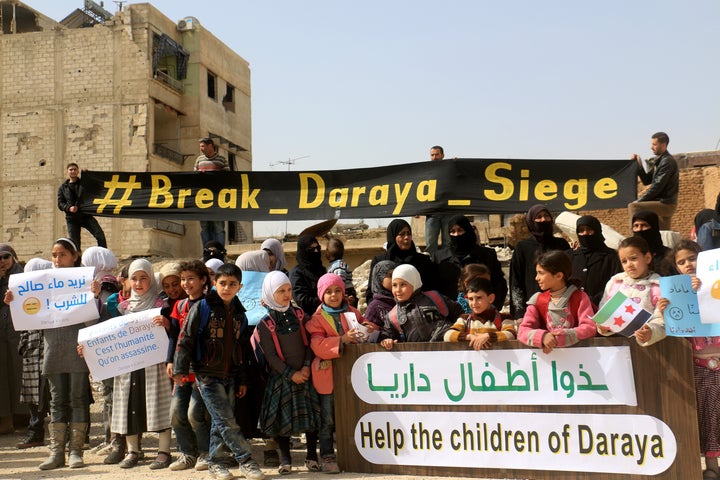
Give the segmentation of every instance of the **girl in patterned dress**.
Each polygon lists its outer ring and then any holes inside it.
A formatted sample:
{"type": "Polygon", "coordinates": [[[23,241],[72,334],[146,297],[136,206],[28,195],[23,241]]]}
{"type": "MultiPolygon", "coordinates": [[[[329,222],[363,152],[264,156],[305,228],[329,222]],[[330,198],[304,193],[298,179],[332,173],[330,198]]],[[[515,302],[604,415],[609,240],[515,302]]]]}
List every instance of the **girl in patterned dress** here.
{"type": "Polygon", "coordinates": [[[318,395],[310,380],[310,368],[313,355],[302,323],[304,315],[302,309],[291,306],[292,290],[289,278],[281,271],[272,271],[265,277],[262,287],[262,300],[269,312],[258,324],[260,345],[271,371],[267,382],[259,419],[261,428],[264,434],[275,438],[280,450],[280,461],[279,474],[284,475],[291,473],[290,435],[306,433],[307,450],[305,463],[308,470],[319,470],[316,447],[320,422],[320,404],[318,395]]]}
{"type": "MultiPolygon", "coordinates": [[[[171,391],[164,362],[162,363],[114,377],[112,422],[111,427],[112,432],[125,435],[127,452],[125,458],[118,464],[122,468],[131,468],[137,465],[140,451],[139,442],[139,434],[148,431],[159,432],[159,441],[157,458],[149,465],[151,469],[167,468],[171,462],[170,450],[171,434],[170,413],[171,391]]],[[[159,297],[161,289],[156,280],[151,263],[145,259],[137,259],[131,263],[128,272],[132,290],[130,298],[119,304],[118,309],[121,314],[128,314],[165,306],[165,302],[159,297]]]]}
{"type": "MultiPolygon", "coordinates": [[[[666,334],[664,321],[661,315],[655,311],[657,303],[660,298],[660,276],[652,270],[653,258],[649,245],[644,239],[638,236],[625,238],[618,246],[618,254],[624,271],[615,275],[608,281],[600,304],[600,308],[619,291],[629,298],[639,306],[653,314],[651,319],[633,334],[640,345],[648,346],[664,338],[666,334]]],[[[598,332],[602,335],[609,335],[613,333],[606,327],[598,325],[598,332]]]]}

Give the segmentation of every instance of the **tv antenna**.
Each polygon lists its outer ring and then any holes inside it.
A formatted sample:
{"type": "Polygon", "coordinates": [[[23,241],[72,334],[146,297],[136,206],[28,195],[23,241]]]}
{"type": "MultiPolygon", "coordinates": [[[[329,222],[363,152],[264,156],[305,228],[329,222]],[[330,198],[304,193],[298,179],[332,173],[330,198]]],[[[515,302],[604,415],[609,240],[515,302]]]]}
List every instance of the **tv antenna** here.
{"type": "Polygon", "coordinates": [[[280,161],[273,163],[270,164],[271,167],[279,165],[287,165],[288,169],[289,172],[290,170],[292,165],[294,165],[297,161],[303,159],[308,158],[311,156],[309,155],[305,155],[299,157],[289,158],[286,160],[280,161]]]}
{"type": "MultiPolygon", "coordinates": [[[[288,173],[292,167],[297,161],[302,159],[309,158],[311,155],[305,155],[303,156],[289,158],[285,160],[269,164],[272,167],[279,165],[287,165],[288,173]]],[[[288,238],[288,221],[286,215],[285,226],[284,239],[288,238]]]]}

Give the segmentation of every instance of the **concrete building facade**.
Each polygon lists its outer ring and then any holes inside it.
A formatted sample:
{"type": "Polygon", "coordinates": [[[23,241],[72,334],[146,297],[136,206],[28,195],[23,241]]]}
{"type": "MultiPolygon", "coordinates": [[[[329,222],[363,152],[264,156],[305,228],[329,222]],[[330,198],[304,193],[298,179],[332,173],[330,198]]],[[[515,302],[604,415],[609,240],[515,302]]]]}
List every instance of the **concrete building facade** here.
{"type": "MultiPolygon", "coordinates": [[[[210,33],[193,17],[173,21],[149,4],[133,4],[112,15],[90,0],[58,23],[16,0],[1,0],[0,5],[0,145],[2,153],[2,173],[0,177],[0,241],[11,243],[22,258],[47,255],[54,239],[67,235],[64,214],[57,209],[56,194],[69,162],[77,162],[82,169],[124,171],[189,171],[199,153],[198,138],[211,136],[234,170],[252,170],[251,139],[250,69],[247,62],[210,33]]],[[[198,222],[98,218],[106,234],[109,247],[119,256],[156,254],[177,257],[197,256],[202,252],[198,222]]],[[[252,241],[252,222],[229,222],[228,234],[230,243],[252,241]]],[[[83,229],[83,247],[94,245],[94,239],[83,229]]]]}

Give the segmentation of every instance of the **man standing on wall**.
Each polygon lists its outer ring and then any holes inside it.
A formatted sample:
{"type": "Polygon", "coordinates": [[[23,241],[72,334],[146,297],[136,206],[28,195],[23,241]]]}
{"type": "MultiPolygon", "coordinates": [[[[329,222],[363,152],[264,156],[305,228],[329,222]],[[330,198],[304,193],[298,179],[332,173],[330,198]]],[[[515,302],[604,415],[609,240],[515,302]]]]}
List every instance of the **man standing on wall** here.
{"type": "Polygon", "coordinates": [[[631,159],[637,161],[638,167],[638,176],[644,185],[651,185],[640,198],[628,205],[628,215],[632,219],[637,212],[645,210],[654,212],[659,216],[660,230],[671,230],[671,218],[677,207],[679,188],[679,172],[676,160],[667,150],[669,142],[669,136],[663,132],[658,132],[651,136],[651,149],[656,156],[643,162],[638,154],[633,154],[631,159]]]}
{"type": "MultiPolygon", "coordinates": [[[[425,252],[433,256],[438,248],[438,236],[441,235],[442,241],[442,246],[446,247],[450,245],[449,228],[448,222],[452,216],[435,214],[426,216],[425,229],[425,239],[426,243],[425,252]]],[[[444,159],[444,150],[442,146],[436,145],[430,148],[430,161],[439,161],[444,159]]]]}
{"type": "Polygon", "coordinates": [[[78,207],[82,194],[82,188],[79,167],[77,163],[69,163],[66,168],[68,179],[58,188],[57,199],[58,208],[65,213],[68,234],[79,250],[81,247],[81,228],[85,228],[96,239],[98,246],[107,248],[107,244],[105,235],[101,227],[95,218],[91,215],[80,212],[78,207]]]}
{"type": "MultiPolygon", "coordinates": [[[[194,165],[194,170],[198,172],[221,171],[230,171],[229,167],[225,158],[218,154],[215,148],[214,142],[210,137],[205,137],[199,140],[199,146],[201,154],[197,159],[194,165]]],[[[225,246],[225,225],[224,221],[200,221],[202,245],[205,246],[211,239],[225,246]]]]}

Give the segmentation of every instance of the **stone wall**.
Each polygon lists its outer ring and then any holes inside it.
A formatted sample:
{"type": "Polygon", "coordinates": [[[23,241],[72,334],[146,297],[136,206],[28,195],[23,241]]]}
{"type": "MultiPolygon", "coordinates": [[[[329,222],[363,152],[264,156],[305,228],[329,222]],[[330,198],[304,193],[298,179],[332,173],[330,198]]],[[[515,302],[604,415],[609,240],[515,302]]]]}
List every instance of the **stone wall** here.
{"type": "MultiPolygon", "coordinates": [[[[692,227],[695,215],[704,208],[714,208],[717,196],[720,191],[720,165],[710,166],[692,166],[680,169],[680,189],[678,207],[672,221],[672,229],[680,233],[682,237],[687,237],[692,227]]],[[[612,227],[622,234],[631,235],[630,222],[626,209],[612,209],[610,210],[584,210],[580,212],[574,212],[583,215],[594,215],[602,222],[612,227]]],[[[642,183],[638,183],[638,196],[646,187],[642,183]]]]}

